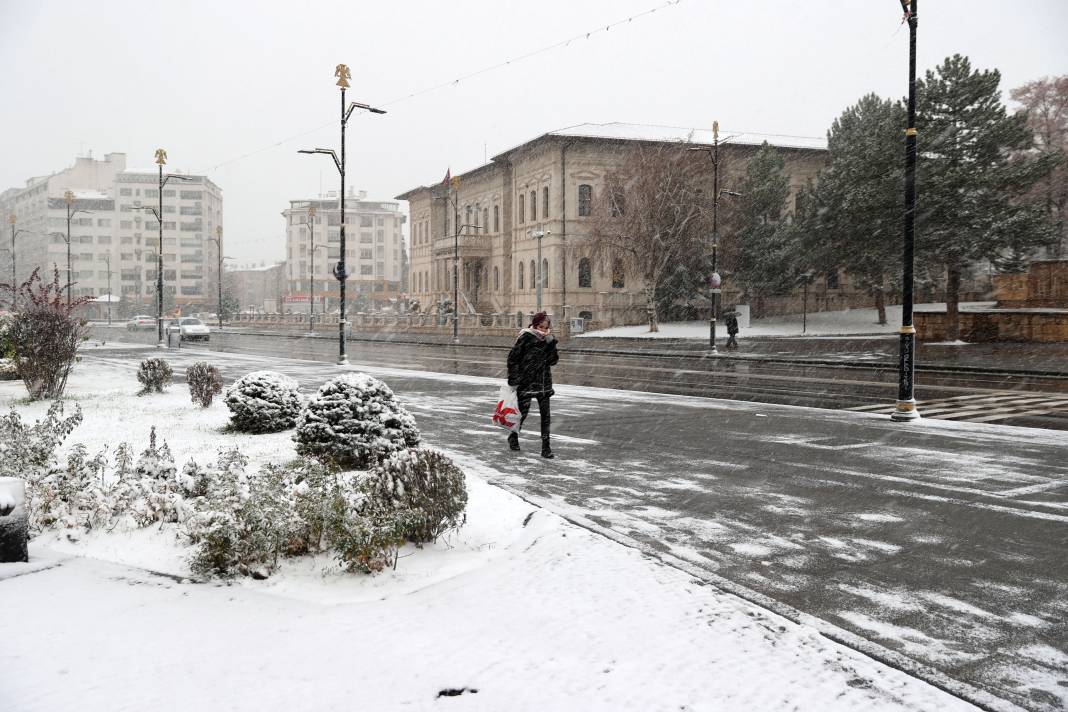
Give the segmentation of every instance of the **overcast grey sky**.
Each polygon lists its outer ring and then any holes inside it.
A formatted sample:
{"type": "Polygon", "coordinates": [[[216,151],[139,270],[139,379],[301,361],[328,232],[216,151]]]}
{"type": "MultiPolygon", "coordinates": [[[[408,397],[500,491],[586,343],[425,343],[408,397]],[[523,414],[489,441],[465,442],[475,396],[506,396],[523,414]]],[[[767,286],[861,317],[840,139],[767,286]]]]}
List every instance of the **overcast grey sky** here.
{"type": "MultiPolygon", "coordinates": [[[[171,169],[207,173],[224,191],[227,253],[240,261],[282,259],[284,250],[282,210],[294,199],[337,188],[337,173],[328,157],[297,155],[298,147],[337,147],[339,100],[333,67],[346,62],[353,73],[348,99],[388,106],[387,116],[362,116],[349,124],[349,185],[386,199],[406,190],[474,167],[496,153],[550,130],[581,123],[614,121],[707,127],[716,118],[728,130],[821,137],[837,114],[868,91],[899,98],[906,92],[908,35],[897,0],[681,0],[676,5],[654,0],[503,2],[499,0],[441,1],[211,2],[0,0],[0,95],[3,101],[0,189],[21,185],[27,177],[63,169],[82,153],[126,152],[131,166],[150,166],[155,147],[167,148],[171,169]],[[657,7],[657,12],[547,52],[413,98],[402,97],[657,7]]],[[[1005,91],[1034,78],[1068,73],[1068,0],[926,0],[920,8],[919,57],[921,72],[959,51],[977,67],[1001,69],[1005,91]]]]}

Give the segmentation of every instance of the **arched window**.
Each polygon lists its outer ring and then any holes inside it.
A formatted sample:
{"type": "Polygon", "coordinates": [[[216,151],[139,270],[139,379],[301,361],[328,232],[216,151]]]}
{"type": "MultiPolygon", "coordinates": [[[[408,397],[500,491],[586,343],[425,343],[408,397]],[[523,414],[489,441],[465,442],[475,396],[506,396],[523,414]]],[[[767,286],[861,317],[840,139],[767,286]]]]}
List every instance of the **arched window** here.
{"type": "Polygon", "coordinates": [[[469,225],[472,224],[472,211],[471,206],[467,206],[465,212],[465,224],[469,225]]]}
{"type": "Polygon", "coordinates": [[[530,280],[529,280],[532,290],[536,289],[537,284],[536,279],[536,264],[534,260],[531,260],[530,263],[530,280]]]}
{"type": "Polygon", "coordinates": [[[518,197],[518,202],[517,215],[518,223],[522,224],[525,220],[525,210],[524,195],[521,193],[518,197]]]}
{"type": "Polygon", "coordinates": [[[532,221],[537,221],[537,196],[536,191],[531,190],[530,193],[530,212],[532,221]]]}
{"type": "Polygon", "coordinates": [[[579,260],[578,269],[578,286],[581,288],[590,288],[592,285],[592,275],[591,262],[589,258],[584,257],[579,260]]]}
{"type": "Polygon", "coordinates": [[[543,258],[542,262],[541,281],[543,288],[548,288],[549,285],[548,280],[548,262],[547,258],[543,258]]]}
{"type": "Polygon", "coordinates": [[[499,206],[495,204],[494,209],[494,232],[499,234],[500,230],[500,215],[499,206]]]}
{"type": "Polygon", "coordinates": [[[543,219],[549,219],[549,190],[548,186],[543,188],[542,203],[542,215],[543,219]]]}
{"type": "Polygon", "coordinates": [[[517,268],[517,289],[521,291],[524,287],[524,266],[522,262],[519,262],[517,268]]]}
{"type": "Polygon", "coordinates": [[[592,187],[588,184],[580,184],[578,187],[578,216],[588,216],[591,214],[592,194],[592,187]]]}
{"type": "Polygon", "coordinates": [[[622,259],[617,258],[613,261],[612,276],[612,288],[624,288],[625,284],[625,278],[624,265],[622,259]]]}
{"type": "Polygon", "coordinates": [[[485,209],[483,209],[482,223],[484,228],[484,232],[489,232],[489,217],[488,208],[485,209]]]}
{"type": "Polygon", "coordinates": [[[499,269],[495,266],[493,269],[493,287],[494,291],[499,291],[500,287],[499,282],[499,269]]]}

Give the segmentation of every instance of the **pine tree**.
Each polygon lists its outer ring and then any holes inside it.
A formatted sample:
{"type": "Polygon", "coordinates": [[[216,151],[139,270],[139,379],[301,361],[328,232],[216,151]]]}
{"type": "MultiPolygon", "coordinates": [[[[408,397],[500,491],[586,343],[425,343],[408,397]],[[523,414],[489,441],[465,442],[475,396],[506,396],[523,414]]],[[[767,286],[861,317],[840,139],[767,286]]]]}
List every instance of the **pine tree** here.
{"type": "Polygon", "coordinates": [[[745,300],[787,292],[795,280],[797,251],[795,247],[797,233],[785,218],[785,208],[790,189],[788,177],[784,173],[784,160],[777,150],[765,142],[748,163],[745,176],[740,185],[741,195],[733,198],[728,212],[723,210],[723,198],[721,198],[721,214],[727,212],[730,216],[727,221],[722,254],[724,268],[730,272],[730,278],[742,291],[745,300]]]}
{"type": "Polygon", "coordinates": [[[947,339],[956,340],[959,335],[959,296],[963,271],[968,264],[984,258],[997,263],[1019,262],[1020,256],[1051,239],[1048,221],[1039,209],[1015,199],[1029,191],[1049,171],[1049,163],[1024,155],[1034,142],[1024,115],[1009,115],[1001,99],[999,71],[975,71],[966,57],[954,54],[917,84],[919,147],[919,182],[917,241],[917,253],[930,267],[946,273],[947,339]]]}
{"type": "Polygon", "coordinates": [[[805,243],[804,254],[821,273],[843,268],[874,296],[880,324],[886,324],[885,291],[891,278],[900,272],[901,248],[903,229],[903,145],[901,136],[907,118],[901,104],[869,94],[843,112],[834,122],[828,133],[828,166],[819,175],[816,185],[804,193],[806,209],[797,217],[805,243]]]}

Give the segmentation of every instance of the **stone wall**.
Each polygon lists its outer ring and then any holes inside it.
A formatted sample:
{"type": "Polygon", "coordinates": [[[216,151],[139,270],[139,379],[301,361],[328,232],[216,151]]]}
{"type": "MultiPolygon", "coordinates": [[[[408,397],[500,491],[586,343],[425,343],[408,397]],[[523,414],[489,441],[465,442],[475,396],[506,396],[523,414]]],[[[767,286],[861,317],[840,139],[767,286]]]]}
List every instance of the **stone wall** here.
{"type": "MultiPolygon", "coordinates": [[[[1029,309],[1008,310],[988,309],[963,311],[959,313],[961,340],[971,342],[1017,341],[1024,342],[1068,342],[1068,309],[1055,310],[1029,309]]],[[[913,317],[918,339],[922,341],[944,341],[947,337],[947,315],[945,311],[932,312],[916,312],[913,317]]]]}

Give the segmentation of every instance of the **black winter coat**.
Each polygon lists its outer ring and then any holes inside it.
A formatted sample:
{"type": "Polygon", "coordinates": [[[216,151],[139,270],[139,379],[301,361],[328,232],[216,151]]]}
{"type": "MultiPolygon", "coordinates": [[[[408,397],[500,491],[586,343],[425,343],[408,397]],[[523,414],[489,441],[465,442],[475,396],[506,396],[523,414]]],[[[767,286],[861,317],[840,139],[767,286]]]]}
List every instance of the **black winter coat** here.
{"type": "Polygon", "coordinates": [[[523,331],[508,355],[508,385],[516,387],[518,396],[546,394],[550,396],[554,394],[551,373],[551,367],[559,361],[556,338],[551,335],[543,339],[527,331],[523,331]]]}

